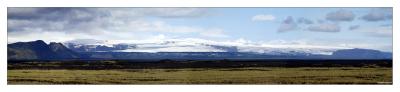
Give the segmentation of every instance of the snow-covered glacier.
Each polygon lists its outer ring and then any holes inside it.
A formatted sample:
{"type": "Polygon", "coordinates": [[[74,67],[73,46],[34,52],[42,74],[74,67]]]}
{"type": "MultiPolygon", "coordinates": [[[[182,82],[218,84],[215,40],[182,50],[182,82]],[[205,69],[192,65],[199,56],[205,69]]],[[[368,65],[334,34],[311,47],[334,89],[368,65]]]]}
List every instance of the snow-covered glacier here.
{"type": "Polygon", "coordinates": [[[80,39],[63,42],[65,46],[75,51],[80,52],[148,52],[152,53],[161,52],[241,52],[256,53],[272,55],[280,55],[301,54],[308,55],[306,54],[321,55],[332,55],[332,53],[338,50],[345,49],[351,49],[353,48],[345,47],[323,46],[316,45],[298,44],[275,44],[259,42],[255,42],[247,41],[242,39],[231,41],[214,41],[202,39],[187,38],[185,39],[175,39],[153,40],[106,40],[84,39],[80,39]]]}

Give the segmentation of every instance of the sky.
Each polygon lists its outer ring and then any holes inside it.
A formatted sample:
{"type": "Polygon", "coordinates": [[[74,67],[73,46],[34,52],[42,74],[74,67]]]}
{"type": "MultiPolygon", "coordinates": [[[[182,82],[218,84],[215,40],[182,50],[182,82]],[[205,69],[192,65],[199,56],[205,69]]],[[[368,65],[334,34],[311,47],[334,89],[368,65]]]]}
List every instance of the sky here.
{"type": "Polygon", "coordinates": [[[330,46],[335,46],[373,49],[392,52],[392,8],[8,8],[8,43],[26,41],[43,40],[46,42],[61,42],[79,39],[114,40],[137,40],[160,39],[176,39],[193,38],[217,41],[240,41],[277,44],[291,44],[295,45],[300,44],[330,46]]]}

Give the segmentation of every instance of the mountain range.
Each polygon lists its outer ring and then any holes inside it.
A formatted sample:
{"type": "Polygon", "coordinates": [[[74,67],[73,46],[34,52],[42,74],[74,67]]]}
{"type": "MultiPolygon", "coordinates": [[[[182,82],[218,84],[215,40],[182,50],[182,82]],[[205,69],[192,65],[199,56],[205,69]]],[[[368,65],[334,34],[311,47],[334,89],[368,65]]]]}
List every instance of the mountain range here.
{"type": "Polygon", "coordinates": [[[53,42],[49,44],[46,44],[44,41],[40,40],[36,40],[38,41],[26,42],[19,42],[11,44],[8,44],[7,49],[8,47],[7,55],[8,53],[8,59],[26,60],[35,59],[71,59],[80,58],[80,55],[77,53],[67,48],[62,44],[53,42]]]}
{"type": "Polygon", "coordinates": [[[274,45],[256,44],[243,41],[233,42],[217,42],[204,40],[194,39],[155,41],[111,41],[87,39],[80,39],[60,43],[52,42],[48,44],[41,40],[29,42],[20,42],[8,44],[8,60],[33,60],[38,59],[42,60],[65,59],[392,59],[392,53],[369,49],[351,48],[317,46],[297,45],[299,46],[283,45],[274,45]]]}

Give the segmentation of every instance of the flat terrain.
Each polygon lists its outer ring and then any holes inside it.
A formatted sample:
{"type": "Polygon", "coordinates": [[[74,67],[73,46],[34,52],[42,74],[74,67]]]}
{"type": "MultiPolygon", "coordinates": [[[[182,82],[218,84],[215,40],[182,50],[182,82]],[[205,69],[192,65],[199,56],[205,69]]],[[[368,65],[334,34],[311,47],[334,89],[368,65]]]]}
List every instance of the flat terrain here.
{"type": "Polygon", "coordinates": [[[242,67],[238,68],[190,68],[168,69],[116,69],[94,70],[72,69],[14,69],[8,70],[7,74],[8,84],[391,84],[392,80],[392,68],[388,67],[375,67],[371,68],[351,67],[298,67],[294,68],[274,67],[242,67]]]}

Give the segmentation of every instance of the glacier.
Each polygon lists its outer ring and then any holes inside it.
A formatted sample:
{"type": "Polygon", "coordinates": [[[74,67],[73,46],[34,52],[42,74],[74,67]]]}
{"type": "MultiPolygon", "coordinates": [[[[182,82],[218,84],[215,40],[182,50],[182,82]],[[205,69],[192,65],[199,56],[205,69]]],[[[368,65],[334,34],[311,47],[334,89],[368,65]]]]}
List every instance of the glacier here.
{"type": "Polygon", "coordinates": [[[215,41],[202,39],[192,38],[187,38],[183,39],[179,39],[145,40],[106,40],[84,39],[79,39],[68,41],[62,42],[66,47],[78,52],[148,52],[152,53],[163,52],[242,52],[257,53],[275,55],[287,54],[300,53],[308,54],[325,55],[332,55],[332,53],[338,50],[345,49],[354,49],[349,47],[331,46],[314,45],[302,44],[285,44],[273,43],[257,42],[253,42],[242,39],[231,41],[215,41]]]}

